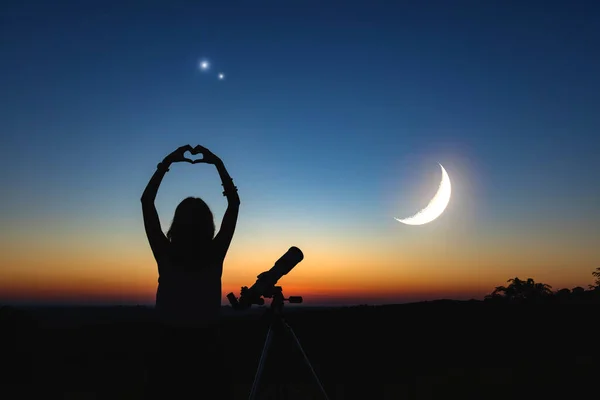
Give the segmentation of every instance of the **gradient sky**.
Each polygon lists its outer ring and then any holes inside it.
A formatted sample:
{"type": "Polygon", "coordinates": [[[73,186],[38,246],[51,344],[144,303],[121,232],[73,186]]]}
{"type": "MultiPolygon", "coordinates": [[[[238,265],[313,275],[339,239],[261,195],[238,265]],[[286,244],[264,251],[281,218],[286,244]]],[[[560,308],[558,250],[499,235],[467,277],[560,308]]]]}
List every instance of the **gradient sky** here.
{"type": "MultiPolygon", "coordinates": [[[[202,144],[221,157],[239,189],[242,202],[238,226],[224,268],[223,295],[249,285],[293,244],[303,250],[306,258],[279,282],[287,295],[304,295],[306,304],[388,303],[441,298],[481,298],[511,277],[532,278],[558,288],[591,285],[593,270],[600,265],[600,111],[600,9],[596,2],[560,1],[260,1],[22,1],[3,1],[0,7],[0,185],[2,192],[0,207],[0,300],[7,302],[153,303],[157,284],[157,269],[144,233],[139,197],[160,159],[182,144],[202,144]],[[447,169],[453,185],[453,196],[445,213],[436,221],[420,227],[402,225],[392,218],[410,216],[426,205],[436,191],[441,175],[438,162],[447,169]],[[211,62],[213,69],[203,73],[196,67],[203,56],[211,62]],[[227,75],[223,82],[215,77],[220,70],[227,75]]],[[[218,228],[226,204],[215,168],[204,164],[176,164],[165,177],[156,202],[165,232],[178,202],[188,195],[204,197],[214,211],[218,228]]]]}

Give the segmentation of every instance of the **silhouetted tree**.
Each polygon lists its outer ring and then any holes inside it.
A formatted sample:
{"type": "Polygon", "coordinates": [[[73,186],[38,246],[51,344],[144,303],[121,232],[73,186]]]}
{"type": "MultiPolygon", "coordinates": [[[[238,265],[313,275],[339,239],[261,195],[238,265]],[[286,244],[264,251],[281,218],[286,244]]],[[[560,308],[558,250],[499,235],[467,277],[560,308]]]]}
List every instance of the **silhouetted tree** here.
{"type": "Polygon", "coordinates": [[[583,287],[579,287],[579,286],[572,289],[572,295],[578,297],[578,296],[582,296],[585,292],[585,290],[583,287]]]}
{"type": "Polygon", "coordinates": [[[541,301],[547,299],[553,294],[550,285],[542,283],[536,283],[531,277],[526,280],[522,280],[517,277],[508,280],[509,286],[497,286],[492,293],[485,298],[488,299],[496,299],[501,298],[509,302],[521,303],[524,302],[541,301]]]}
{"type": "Polygon", "coordinates": [[[532,279],[522,280],[517,277],[508,280],[509,285],[496,287],[493,292],[485,296],[485,301],[517,303],[538,302],[545,302],[549,300],[552,302],[581,303],[600,303],[600,267],[598,267],[591,273],[595,279],[594,285],[589,285],[589,291],[580,286],[571,289],[563,288],[553,293],[549,284],[537,283],[532,279]]]}
{"type": "Polygon", "coordinates": [[[569,300],[571,296],[571,290],[567,288],[563,288],[563,289],[558,290],[555,294],[557,300],[562,301],[569,300]]]}
{"type": "Polygon", "coordinates": [[[596,290],[600,290],[600,267],[597,267],[595,271],[592,272],[593,277],[594,275],[595,280],[593,285],[590,285],[590,289],[596,290]]]}

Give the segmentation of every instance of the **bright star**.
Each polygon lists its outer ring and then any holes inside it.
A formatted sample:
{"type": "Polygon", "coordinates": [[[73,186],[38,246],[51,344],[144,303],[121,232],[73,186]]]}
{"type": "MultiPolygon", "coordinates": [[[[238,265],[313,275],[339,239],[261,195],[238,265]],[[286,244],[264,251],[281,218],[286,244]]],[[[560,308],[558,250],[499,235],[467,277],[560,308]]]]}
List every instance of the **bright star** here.
{"type": "Polygon", "coordinates": [[[225,76],[224,75],[223,73],[219,73],[218,78],[219,80],[223,80],[225,76]]]}
{"type": "Polygon", "coordinates": [[[206,60],[202,60],[199,65],[200,69],[203,70],[207,70],[209,67],[209,62],[206,60]]]}

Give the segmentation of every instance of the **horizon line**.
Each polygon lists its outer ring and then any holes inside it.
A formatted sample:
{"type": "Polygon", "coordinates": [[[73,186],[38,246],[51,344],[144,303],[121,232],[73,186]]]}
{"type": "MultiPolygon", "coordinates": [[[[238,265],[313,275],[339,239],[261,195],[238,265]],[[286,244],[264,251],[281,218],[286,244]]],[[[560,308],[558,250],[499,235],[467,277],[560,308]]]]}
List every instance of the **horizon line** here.
{"type": "MultiPolygon", "coordinates": [[[[25,302],[4,302],[0,301],[0,307],[48,308],[100,308],[123,307],[138,307],[151,309],[155,308],[154,304],[138,303],[139,304],[127,303],[55,303],[37,302],[33,303],[25,302]]],[[[465,302],[472,302],[474,301],[481,302],[485,300],[472,298],[470,299],[461,299],[441,298],[439,299],[410,301],[402,302],[392,302],[372,303],[368,302],[341,304],[337,303],[307,304],[285,304],[286,308],[335,308],[365,306],[379,306],[402,305],[424,303],[442,301],[465,302]]],[[[263,309],[271,307],[266,304],[264,305],[256,305],[250,309],[263,309]]],[[[232,309],[232,305],[224,304],[220,308],[232,309]]]]}

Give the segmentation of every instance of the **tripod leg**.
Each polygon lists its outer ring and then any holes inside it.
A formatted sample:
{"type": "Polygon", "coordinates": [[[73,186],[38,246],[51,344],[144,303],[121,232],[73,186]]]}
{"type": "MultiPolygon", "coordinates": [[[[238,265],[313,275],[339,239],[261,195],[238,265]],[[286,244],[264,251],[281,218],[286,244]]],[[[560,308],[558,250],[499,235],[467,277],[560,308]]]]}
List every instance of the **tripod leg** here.
{"type": "Polygon", "coordinates": [[[273,333],[273,323],[271,323],[267,335],[257,370],[251,391],[249,398],[249,400],[254,400],[258,391],[259,386],[261,377],[263,372],[269,347],[272,339],[273,333]]]}
{"type": "Polygon", "coordinates": [[[325,400],[330,400],[327,394],[311,364],[306,354],[303,349],[299,340],[292,328],[288,324],[285,320],[282,320],[283,324],[288,332],[290,333],[294,340],[303,357],[306,364],[309,368],[311,372],[313,377],[318,385],[322,393],[325,400]]]}

